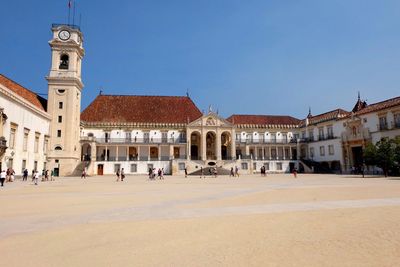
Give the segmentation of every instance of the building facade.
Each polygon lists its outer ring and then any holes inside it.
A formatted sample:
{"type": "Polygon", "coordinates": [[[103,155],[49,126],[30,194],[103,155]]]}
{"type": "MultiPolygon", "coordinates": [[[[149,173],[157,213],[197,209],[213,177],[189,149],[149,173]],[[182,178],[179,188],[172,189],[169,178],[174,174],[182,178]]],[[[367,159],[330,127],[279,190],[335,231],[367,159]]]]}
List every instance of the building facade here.
{"type": "Polygon", "coordinates": [[[84,55],[83,36],[78,26],[54,24],[52,28],[52,38],[49,43],[52,57],[50,71],[46,78],[48,82],[48,101],[8,78],[0,74],[0,168],[12,168],[20,175],[24,169],[52,169],[57,176],[79,175],[84,169],[91,175],[112,174],[123,167],[126,174],[146,174],[151,168],[162,169],[168,174],[183,174],[185,170],[190,174],[199,174],[201,168],[205,170],[216,167],[219,173],[229,173],[230,169],[238,167],[242,173],[256,173],[264,166],[267,172],[290,172],[295,168],[307,172],[348,172],[352,167],[362,164],[362,151],[368,142],[376,143],[383,137],[395,138],[400,135],[400,96],[369,105],[359,97],[352,111],[338,109],[314,116],[310,112],[306,118],[301,120],[290,116],[262,115],[244,115],[236,114],[224,119],[210,108],[207,113],[201,112],[189,96],[100,95],[81,113],[81,99],[83,88],[81,68],[84,55]]]}

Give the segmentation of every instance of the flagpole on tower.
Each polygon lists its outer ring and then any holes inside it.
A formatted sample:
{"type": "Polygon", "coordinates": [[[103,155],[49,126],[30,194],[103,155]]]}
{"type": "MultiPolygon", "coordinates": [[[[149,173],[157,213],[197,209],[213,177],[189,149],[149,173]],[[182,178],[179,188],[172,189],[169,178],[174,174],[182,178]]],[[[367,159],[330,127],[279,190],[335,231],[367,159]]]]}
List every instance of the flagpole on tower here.
{"type": "Polygon", "coordinates": [[[68,3],[68,25],[70,25],[70,20],[71,6],[71,0],[69,0],[68,3]]]}
{"type": "Polygon", "coordinates": [[[76,11],[75,13],[76,9],[76,4],[74,0],[73,2],[73,20],[72,25],[75,25],[75,15],[76,11]]]}

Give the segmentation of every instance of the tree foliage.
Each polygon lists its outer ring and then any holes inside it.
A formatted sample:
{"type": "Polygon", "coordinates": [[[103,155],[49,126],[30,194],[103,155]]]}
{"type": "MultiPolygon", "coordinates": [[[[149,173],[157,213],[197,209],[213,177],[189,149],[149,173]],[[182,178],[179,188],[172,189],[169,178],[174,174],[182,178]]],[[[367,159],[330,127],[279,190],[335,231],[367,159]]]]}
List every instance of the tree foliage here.
{"type": "Polygon", "coordinates": [[[388,175],[389,171],[396,172],[398,171],[400,162],[400,138],[392,139],[387,138],[383,138],[374,145],[370,143],[365,147],[363,155],[366,165],[375,165],[383,170],[386,177],[388,175]]]}

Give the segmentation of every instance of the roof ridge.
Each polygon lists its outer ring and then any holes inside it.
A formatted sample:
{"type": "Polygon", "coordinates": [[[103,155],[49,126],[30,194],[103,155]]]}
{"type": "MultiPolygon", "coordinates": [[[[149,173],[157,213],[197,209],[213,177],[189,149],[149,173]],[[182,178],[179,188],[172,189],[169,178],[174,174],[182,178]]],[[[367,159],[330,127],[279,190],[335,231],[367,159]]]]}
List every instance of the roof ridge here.
{"type": "Polygon", "coordinates": [[[312,116],[312,118],[328,114],[329,113],[331,113],[337,111],[345,111],[346,113],[350,113],[350,112],[345,110],[341,108],[336,108],[338,109],[333,109],[333,110],[322,113],[315,115],[312,116]]]}
{"type": "Polygon", "coordinates": [[[118,96],[135,97],[163,97],[180,98],[191,98],[187,96],[181,96],[165,95],[137,95],[121,94],[102,94],[97,96],[108,96],[112,97],[115,96],[120,97],[118,96]]]}

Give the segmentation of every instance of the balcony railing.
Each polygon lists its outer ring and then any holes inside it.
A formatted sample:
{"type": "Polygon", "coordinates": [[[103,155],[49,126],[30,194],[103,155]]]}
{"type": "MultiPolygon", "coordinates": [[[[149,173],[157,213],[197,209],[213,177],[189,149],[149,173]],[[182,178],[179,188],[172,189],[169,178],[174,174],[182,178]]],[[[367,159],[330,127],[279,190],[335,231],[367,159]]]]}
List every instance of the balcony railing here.
{"type": "Polygon", "coordinates": [[[236,140],[237,143],[246,144],[292,144],[297,142],[297,139],[291,138],[293,139],[256,139],[236,140]]]}
{"type": "Polygon", "coordinates": [[[186,139],[184,138],[95,138],[96,142],[102,144],[184,144],[186,143],[186,139]]]}
{"type": "Polygon", "coordinates": [[[97,158],[96,156],[96,161],[101,162],[115,162],[134,161],[168,161],[172,159],[168,156],[155,157],[145,156],[135,157],[131,157],[127,158],[126,156],[117,157],[113,156],[106,158],[103,156],[98,156],[97,158]]]}

